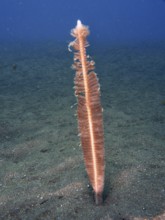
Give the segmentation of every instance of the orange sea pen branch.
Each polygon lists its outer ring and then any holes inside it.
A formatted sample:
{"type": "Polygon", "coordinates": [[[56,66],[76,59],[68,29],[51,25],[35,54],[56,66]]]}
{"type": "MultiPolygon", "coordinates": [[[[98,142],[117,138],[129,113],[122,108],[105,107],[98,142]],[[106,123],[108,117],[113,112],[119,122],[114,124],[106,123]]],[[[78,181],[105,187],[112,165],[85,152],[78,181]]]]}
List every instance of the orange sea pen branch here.
{"type": "Polygon", "coordinates": [[[73,66],[76,71],[76,74],[74,82],[75,84],[75,94],[77,98],[78,104],[78,108],[77,112],[78,118],[78,124],[81,141],[84,157],[85,164],[89,179],[95,193],[95,200],[96,204],[102,203],[102,196],[104,185],[104,147],[102,109],[100,101],[100,88],[96,74],[93,70],[94,70],[94,62],[88,59],[88,57],[86,54],[86,47],[89,45],[86,39],[89,34],[89,30],[87,26],[83,25],[79,19],[77,25],[73,30],[72,28],[71,35],[76,39],[69,44],[69,49],[71,45],[75,50],[74,55],[74,64],[73,66]]]}

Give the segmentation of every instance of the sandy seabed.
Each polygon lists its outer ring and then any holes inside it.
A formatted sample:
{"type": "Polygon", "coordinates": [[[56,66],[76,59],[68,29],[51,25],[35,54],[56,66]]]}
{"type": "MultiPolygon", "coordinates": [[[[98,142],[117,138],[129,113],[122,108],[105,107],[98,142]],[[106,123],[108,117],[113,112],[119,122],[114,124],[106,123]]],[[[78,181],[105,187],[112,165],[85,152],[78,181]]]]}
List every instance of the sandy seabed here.
{"type": "Polygon", "coordinates": [[[101,47],[90,52],[96,62],[96,68],[101,86],[101,98],[104,111],[105,148],[106,173],[104,197],[104,203],[101,207],[94,204],[93,195],[84,166],[83,157],[77,130],[76,109],[73,86],[74,72],[70,67],[72,63],[72,55],[66,49],[67,45],[49,43],[33,45],[5,44],[0,45],[0,153],[0,219],[9,220],[70,220],[74,219],[91,220],[164,220],[165,216],[165,43],[143,45],[119,46],[110,46],[105,49],[101,47]]]}

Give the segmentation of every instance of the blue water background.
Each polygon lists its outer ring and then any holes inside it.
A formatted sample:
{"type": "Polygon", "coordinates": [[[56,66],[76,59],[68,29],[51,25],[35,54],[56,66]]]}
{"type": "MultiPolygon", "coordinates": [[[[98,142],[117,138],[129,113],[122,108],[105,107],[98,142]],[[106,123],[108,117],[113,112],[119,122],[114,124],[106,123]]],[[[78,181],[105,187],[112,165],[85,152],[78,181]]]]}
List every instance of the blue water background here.
{"type": "Polygon", "coordinates": [[[75,25],[78,18],[85,24],[89,25],[92,30],[91,38],[97,42],[105,43],[109,42],[123,42],[128,43],[128,42],[164,40],[165,38],[165,1],[161,0],[102,0],[104,1],[96,0],[69,0],[71,1],[63,0],[5,0],[0,0],[0,40],[1,42],[5,40],[15,41],[52,40],[57,40],[66,42],[70,40],[69,32],[75,25]]]}

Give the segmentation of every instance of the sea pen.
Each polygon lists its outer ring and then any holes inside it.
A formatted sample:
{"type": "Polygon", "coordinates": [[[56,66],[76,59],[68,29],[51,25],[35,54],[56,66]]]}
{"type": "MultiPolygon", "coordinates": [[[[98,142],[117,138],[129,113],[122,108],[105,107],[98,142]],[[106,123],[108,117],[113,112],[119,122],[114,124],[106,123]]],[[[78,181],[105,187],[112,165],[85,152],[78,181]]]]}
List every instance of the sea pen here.
{"type": "Polygon", "coordinates": [[[78,104],[77,111],[78,126],[84,158],[85,165],[90,182],[94,191],[96,204],[98,205],[102,203],[102,195],[104,187],[104,139],[103,126],[102,109],[100,101],[100,88],[96,74],[94,71],[94,62],[86,54],[86,47],[89,45],[86,39],[89,34],[89,30],[87,26],[83,25],[79,19],[75,28],[71,30],[71,35],[76,39],[69,44],[69,48],[72,47],[74,48],[74,62],[73,67],[76,71],[75,80],[74,78],[75,88],[75,96],[76,94],[78,104]]]}

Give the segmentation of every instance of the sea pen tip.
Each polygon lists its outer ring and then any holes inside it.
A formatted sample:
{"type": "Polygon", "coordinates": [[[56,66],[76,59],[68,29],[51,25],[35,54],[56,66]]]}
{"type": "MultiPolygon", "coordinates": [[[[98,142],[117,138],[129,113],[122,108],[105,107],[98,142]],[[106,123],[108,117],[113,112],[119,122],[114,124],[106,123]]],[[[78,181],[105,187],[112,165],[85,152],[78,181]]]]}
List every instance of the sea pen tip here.
{"type": "Polygon", "coordinates": [[[77,28],[83,27],[82,26],[82,24],[80,20],[77,20],[77,28]]]}

